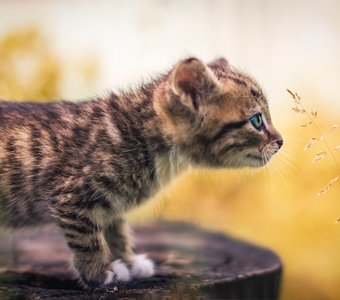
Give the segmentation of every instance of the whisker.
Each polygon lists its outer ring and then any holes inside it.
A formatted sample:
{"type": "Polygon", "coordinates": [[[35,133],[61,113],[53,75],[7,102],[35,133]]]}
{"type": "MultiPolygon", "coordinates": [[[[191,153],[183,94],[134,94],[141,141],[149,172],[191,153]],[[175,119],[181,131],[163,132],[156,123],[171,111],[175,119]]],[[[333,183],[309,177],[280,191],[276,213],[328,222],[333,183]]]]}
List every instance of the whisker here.
{"type": "MultiPolygon", "coordinates": [[[[285,174],[284,174],[279,165],[278,163],[277,165],[277,161],[273,160],[271,161],[271,165],[273,169],[276,173],[275,175],[278,174],[282,182],[287,186],[288,184],[285,174]]],[[[273,149],[268,149],[268,152],[272,155],[276,153],[276,151],[271,150],[273,149]]]]}
{"type": "Polygon", "coordinates": [[[268,191],[270,189],[271,179],[270,168],[268,166],[268,162],[269,158],[267,153],[265,148],[262,153],[263,159],[265,165],[264,166],[266,182],[265,189],[268,191]]]}
{"type": "MultiPolygon", "coordinates": [[[[276,161],[277,159],[280,163],[285,165],[289,170],[293,170],[294,172],[298,172],[302,169],[298,166],[300,166],[300,164],[296,163],[295,164],[291,162],[290,158],[282,154],[284,153],[278,153],[280,154],[276,156],[276,161]]],[[[296,161],[297,163],[297,160],[296,161]]]]}

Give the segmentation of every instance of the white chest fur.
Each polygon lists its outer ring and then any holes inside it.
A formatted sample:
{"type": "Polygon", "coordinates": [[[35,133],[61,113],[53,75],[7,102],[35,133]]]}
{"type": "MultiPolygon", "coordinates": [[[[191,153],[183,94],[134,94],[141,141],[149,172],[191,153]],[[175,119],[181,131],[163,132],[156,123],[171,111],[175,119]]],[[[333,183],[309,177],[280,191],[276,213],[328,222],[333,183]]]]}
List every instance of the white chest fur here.
{"type": "Polygon", "coordinates": [[[173,151],[168,154],[157,156],[155,160],[156,174],[157,181],[156,186],[156,192],[161,189],[167,186],[177,177],[182,173],[189,168],[189,164],[187,160],[175,154],[177,153],[173,151]]]}

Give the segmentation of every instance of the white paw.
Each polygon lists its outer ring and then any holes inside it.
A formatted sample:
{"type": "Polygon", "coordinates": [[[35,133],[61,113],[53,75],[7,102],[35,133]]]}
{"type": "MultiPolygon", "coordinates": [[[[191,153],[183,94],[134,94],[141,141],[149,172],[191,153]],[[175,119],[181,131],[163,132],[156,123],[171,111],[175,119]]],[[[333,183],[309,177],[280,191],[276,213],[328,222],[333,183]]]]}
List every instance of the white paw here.
{"type": "Polygon", "coordinates": [[[104,286],[109,284],[113,282],[114,278],[114,273],[111,271],[106,271],[106,279],[105,279],[103,284],[104,286]]]}
{"type": "Polygon", "coordinates": [[[132,259],[132,266],[131,271],[132,277],[137,278],[147,278],[153,276],[155,272],[154,267],[154,263],[148,258],[147,258],[145,254],[140,254],[142,255],[134,255],[132,259]]]}
{"type": "Polygon", "coordinates": [[[107,285],[115,281],[127,282],[127,281],[131,280],[130,272],[125,263],[123,262],[119,259],[117,259],[110,264],[110,270],[106,271],[106,278],[103,284],[103,285],[107,285]]]}

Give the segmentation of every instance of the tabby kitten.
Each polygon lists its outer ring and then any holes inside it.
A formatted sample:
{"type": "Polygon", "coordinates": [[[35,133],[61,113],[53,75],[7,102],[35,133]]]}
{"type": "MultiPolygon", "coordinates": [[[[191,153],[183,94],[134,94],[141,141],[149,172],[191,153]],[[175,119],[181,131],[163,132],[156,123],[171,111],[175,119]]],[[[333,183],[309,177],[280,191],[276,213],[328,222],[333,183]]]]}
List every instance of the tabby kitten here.
{"type": "Polygon", "coordinates": [[[128,240],[128,229],[124,216],[127,211],[149,199],[177,175],[189,166],[220,168],[261,167],[282,145],[282,138],[272,124],[265,96],[254,79],[231,66],[225,59],[218,59],[207,65],[194,57],[179,62],[171,71],[137,90],[81,103],[59,102],[41,104],[0,102],[0,226],[6,230],[55,222],[61,229],[73,254],[73,263],[83,283],[92,287],[107,285],[114,281],[127,281],[133,278],[151,277],[154,273],[154,265],[147,256],[134,254],[128,240]]]}

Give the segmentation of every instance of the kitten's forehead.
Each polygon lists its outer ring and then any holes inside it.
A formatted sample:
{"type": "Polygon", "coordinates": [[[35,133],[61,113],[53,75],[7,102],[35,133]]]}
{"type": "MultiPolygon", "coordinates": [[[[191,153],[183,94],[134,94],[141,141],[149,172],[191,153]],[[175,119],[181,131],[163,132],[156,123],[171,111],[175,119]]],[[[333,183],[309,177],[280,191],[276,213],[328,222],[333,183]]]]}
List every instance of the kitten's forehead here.
{"type": "Polygon", "coordinates": [[[270,117],[268,105],[266,97],[264,93],[259,85],[253,77],[230,66],[227,70],[224,70],[223,75],[219,74],[219,80],[221,84],[222,89],[225,96],[226,105],[229,106],[228,109],[232,109],[234,111],[234,115],[239,115],[240,118],[244,118],[248,117],[252,114],[258,113],[260,112],[265,115],[267,120],[270,121],[270,117]],[[232,103],[228,103],[229,100],[232,99],[232,103]]]}

